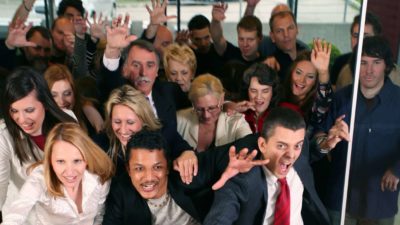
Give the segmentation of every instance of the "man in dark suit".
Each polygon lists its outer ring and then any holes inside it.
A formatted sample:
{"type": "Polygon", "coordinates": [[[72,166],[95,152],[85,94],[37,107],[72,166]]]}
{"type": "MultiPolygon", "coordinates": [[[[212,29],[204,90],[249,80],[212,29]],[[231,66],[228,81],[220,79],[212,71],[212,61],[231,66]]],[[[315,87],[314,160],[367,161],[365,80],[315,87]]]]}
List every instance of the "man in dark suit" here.
{"type": "MultiPolygon", "coordinates": [[[[216,191],[213,205],[203,224],[207,225],[212,224],[224,225],[229,224],[251,225],[256,224],[276,224],[277,220],[286,220],[286,224],[305,224],[326,225],[330,223],[326,209],[318,197],[314,187],[312,172],[309,162],[308,143],[305,139],[305,122],[301,115],[287,108],[272,109],[264,124],[262,136],[257,137],[256,135],[248,136],[237,143],[236,148],[246,147],[250,149],[258,148],[262,158],[271,160],[266,166],[253,168],[249,173],[236,176],[227,182],[220,190],[216,191]],[[283,179],[286,184],[280,184],[283,179]],[[282,204],[286,198],[286,204],[282,204]],[[287,210],[283,212],[279,210],[287,210]]],[[[218,184],[213,187],[218,188],[224,184],[218,184]]]]}
{"type": "MultiPolygon", "coordinates": [[[[176,104],[184,102],[185,97],[179,86],[173,83],[157,81],[158,71],[160,61],[153,45],[147,41],[141,40],[132,41],[137,37],[129,35],[128,24],[129,18],[125,19],[125,23],[121,24],[121,18],[113,21],[113,27],[107,30],[107,43],[102,62],[103,66],[98,85],[101,92],[103,101],[108,97],[109,93],[115,88],[127,83],[130,84],[146,96],[156,116],[162,122],[162,132],[168,143],[171,150],[171,156],[174,158],[178,157],[181,153],[192,148],[177,132],[176,109],[180,107],[176,104]],[[124,59],[123,64],[121,58],[124,59]]],[[[187,151],[188,155],[194,156],[193,151],[187,151]]],[[[195,164],[195,159],[189,160],[191,164],[195,164]]]]}

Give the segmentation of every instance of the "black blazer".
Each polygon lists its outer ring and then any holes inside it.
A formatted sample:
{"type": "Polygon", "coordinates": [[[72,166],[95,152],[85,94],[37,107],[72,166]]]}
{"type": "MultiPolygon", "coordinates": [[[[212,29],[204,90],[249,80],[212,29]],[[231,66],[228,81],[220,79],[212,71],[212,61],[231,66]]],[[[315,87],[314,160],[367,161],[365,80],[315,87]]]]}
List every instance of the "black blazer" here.
{"type": "MultiPolygon", "coordinates": [[[[223,188],[215,192],[215,197],[212,207],[203,224],[206,225],[214,224],[223,225],[233,224],[244,225],[263,224],[267,204],[268,194],[266,181],[264,172],[261,167],[256,167],[246,174],[241,174],[228,181],[223,188]]],[[[302,213],[301,211],[304,224],[323,225],[331,224],[326,210],[315,190],[313,176],[308,157],[308,141],[305,141],[301,154],[295,163],[294,166],[304,186],[302,213]]],[[[249,135],[235,143],[238,149],[245,147],[252,149],[257,149],[257,135],[249,135]]]]}

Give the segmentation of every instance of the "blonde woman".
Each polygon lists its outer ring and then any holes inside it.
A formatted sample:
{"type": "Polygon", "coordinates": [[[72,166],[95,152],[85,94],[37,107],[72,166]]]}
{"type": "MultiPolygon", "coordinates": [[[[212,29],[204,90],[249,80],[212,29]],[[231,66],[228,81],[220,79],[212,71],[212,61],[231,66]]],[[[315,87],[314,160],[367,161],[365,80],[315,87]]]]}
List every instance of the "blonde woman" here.
{"type": "Polygon", "coordinates": [[[106,115],[105,128],[106,126],[106,132],[109,139],[109,146],[107,147],[108,153],[117,167],[116,174],[117,176],[124,172],[125,172],[125,164],[124,160],[126,147],[127,143],[131,137],[140,130],[145,129],[153,131],[161,129],[161,124],[155,116],[151,107],[143,94],[129,85],[125,85],[114,90],[110,95],[108,100],[105,105],[106,115]]]}
{"type": "Polygon", "coordinates": [[[5,216],[3,224],[24,224],[31,210],[34,210],[34,224],[101,224],[105,208],[105,202],[110,186],[110,179],[113,174],[113,166],[112,162],[106,154],[95,144],[91,140],[77,123],[60,123],[53,128],[49,133],[46,141],[43,161],[32,166],[32,170],[27,180],[21,189],[17,199],[11,204],[11,212],[5,216]]]}
{"type": "Polygon", "coordinates": [[[165,71],[168,81],[174,82],[178,84],[183,92],[187,93],[189,91],[191,83],[194,77],[196,70],[197,65],[196,60],[195,54],[189,46],[185,45],[180,45],[176,43],[172,44],[165,48],[164,52],[163,63],[165,71]]]}
{"type": "Polygon", "coordinates": [[[224,100],[224,92],[222,84],[220,80],[214,76],[209,74],[201,75],[194,79],[189,90],[189,98],[192,103],[193,107],[178,112],[177,115],[178,131],[187,142],[199,152],[209,149],[210,147],[223,145],[232,142],[249,134],[252,132],[248,124],[245,120],[243,114],[236,114],[228,117],[227,113],[222,111],[224,100]]]}

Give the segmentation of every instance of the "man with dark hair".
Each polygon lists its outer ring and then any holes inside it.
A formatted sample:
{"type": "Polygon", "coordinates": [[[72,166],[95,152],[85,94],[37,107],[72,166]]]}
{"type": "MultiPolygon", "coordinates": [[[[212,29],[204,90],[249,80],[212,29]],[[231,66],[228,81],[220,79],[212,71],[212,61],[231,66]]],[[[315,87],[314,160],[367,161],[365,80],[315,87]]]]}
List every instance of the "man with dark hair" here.
{"type": "Polygon", "coordinates": [[[261,61],[262,59],[258,51],[258,46],[261,40],[262,36],[262,26],[261,22],[257,17],[253,16],[246,16],[242,18],[239,22],[237,26],[238,42],[238,47],[227,41],[224,36],[221,22],[225,19],[225,12],[227,9],[227,4],[225,3],[213,4],[212,14],[211,29],[211,34],[216,52],[220,55],[225,63],[232,60],[237,60],[245,64],[246,68],[255,62],[261,61]]]}
{"type": "MultiPolygon", "coordinates": [[[[176,83],[168,82],[164,82],[157,79],[160,61],[154,47],[151,43],[144,40],[135,40],[137,36],[129,35],[128,20],[123,24],[119,21],[114,21],[113,26],[107,33],[107,43],[102,62],[102,70],[98,79],[98,87],[101,91],[101,101],[104,102],[108,97],[110,92],[115,88],[125,84],[130,84],[145,95],[147,97],[156,117],[162,122],[162,132],[171,149],[171,154],[174,159],[182,153],[187,156],[190,155],[189,164],[195,167],[197,166],[193,148],[178,134],[177,129],[176,108],[183,108],[182,103],[187,98],[176,83]],[[121,50],[125,48],[122,60],[121,59],[121,50]]],[[[191,175],[194,168],[192,166],[191,175]]]]}
{"type": "MultiPolygon", "coordinates": [[[[237,175],[225,184],[221,182],[213,186],[217,189],[224,185],[220,190],[216,191],[212,207],[203,224],[208,225],[213,224],[217,225],[234,224],[241,225],[284,224],[302,224],[325,225],[330,224],[327,212],[315,191],[313,178],[309,160],[308,144],[305,135],[306,124],[302,116],[298,113],[287,108],[276,108],[271,110],[264,122],[261,136],[256,135],[248,136],[241,140],[242,144],[237,144],[236,149],[243,145],[251,149],[258,149],[262,159],[270,159],[265,166],[253,168],[249,173],[237,175]]],[[[228,174],[224,173],[222,177],[228,174]]]]}
{"type": "MultiPolygon", "coordinates": [[[[388,76],[393,67],[393,60],[388,42],[381,36],[364,37],[361,60],[359,82],[359,90],[357,98],[357,105],[354,132],[352,139],[352,152],[349,178],[346,213],[346,222],[353,224],[394,224],[394,218],[398,209],[397,205],[399,192],[398,186],[400,174],[400,122],[400,88],[394,85],[388,76]]],[[[348,126],[351,112],[353,85],[348,85],[336,93],[326,121],[315,136],[316,142],[324,153],[330,152],[330,171],[326,174],[327,182],[326,193],[323,199],[329,211],[333,224],[339,224],[346,165],[346,158],[348,143],[340,140],[349,140],[348,126]]]]}
{"type": "Polygon", "coordinates": [[[4,50],[2,50],[2,61],[1,66],[11,71],[15,68],[19,66],[31,66],[39,72],[43,72],[47,69],[49,61],[51,55],[52,45],[52,40],[50,32],[46,28],[38,26],[30,27],[20,26],[22,27],[11,27],[7,37],[4,43],[4,50]]]}
{"type": "MultiPolygon", "coordinates": [[[[353,51],[349,51],[351,52],[342,55],[336,58],[334,63],[331,69],[331,75],[330,77],[332,84],[336,85],[339,75],[342,71],[348,71],[348,64],[353,51]]],[[[382,31],[382,27],[378,17],[371,12],[367,12],[366,15],[364,30],[364,37],[377,35],[381,35],[382,31]]],[[[358,42],[359,34],[360,27],[359,26],[361,17],[359,15],[355,16],[351,25],[350,31],[351,39],[351,49],[353,50],[355,46],[358,42]]],[[[339,88],[350,84],[343,81],[339,81],[339,88]]],[[[345,78],[340,78],[343,79],[345,78]]]]}
{"type": "MultiPolygon", "coordinates": [[[[125,156],[128,173],[114,180],[110,190],[106,205],[106,211],[104,216],[103,225],[134,225],[169,224],[196,225],[200,224],[205,214],[202,208],[202,202],[208,202],[209,199],[196,199],[192,198],[201,190],[208,187],[210,183],[214,182],[226,166],[228,161],[228,152],[223,150],[204,152],[199,155],[199,164],[201,167],[198,174],[190,185],[183,184],[177,172],[172,170],[170,166],[169,156],[166,152],[167,145],[162,136],[159,132],[142,130],[131,137],[128,143],[125,156]]],[[[229,160],[236,161],[236,156],[233,150],[229,160]]],[[[243,161],[250,162],[254,155],[249,158],[243,157],[243,161]]],[[[228,169],[234,170],[240,167],[234,167],[232,163],[228,169]]]]}
{"type": "Polygon", "coordinates": [[[262,61],[264,58],[260,56],[258,49],[262,36],[262,25],[260,20],[254,16],[246,16],[241,19],[237,25],[238,47],[227,41],[223,35],[222,22],[225,18],[225,12],[227,9],[227,3],[218,3],[213,5],[212,11],[211,34],[216,52],[222,57],[223,65],[220,77],[227,94],[227,98],[234,100],[241,100],[236,97],[240,95],[240,84],[243,78],[243,72],[254,63],[262,61]]]}
{"type": "Polygon", "coordinates": [[[62,0],[59,4],[57,12],[57,16],[65,16],[71,19],[74,19],[80,17],[84,17],[85,11],[83,4],[81,0],[62,0]]]}
{"type": "Polygon", "coordinates": [[[215,51],[214,45],[211,41],[210,25],[210,21],[206,17],[202,15],[196,15],[190,19],[188,25],[189,35],[191,43],[190,47],[191,46],[194,51],[196,58],[197,63],[196,74],[197,75],[208,73],[215,75],[220,77],[221,73],[222,57],[215,51]]]}

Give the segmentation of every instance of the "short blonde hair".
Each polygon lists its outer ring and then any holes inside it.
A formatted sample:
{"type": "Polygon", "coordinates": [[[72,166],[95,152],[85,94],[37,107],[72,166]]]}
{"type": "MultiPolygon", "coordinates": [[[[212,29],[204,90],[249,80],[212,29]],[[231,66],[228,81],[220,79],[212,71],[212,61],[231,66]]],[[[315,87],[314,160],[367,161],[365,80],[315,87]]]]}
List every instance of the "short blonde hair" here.
{"type": "Polygon", "coordinates": [[[180,45],[176,43],[172,44],[171,44],[164,49],[164,53],[163,62],[164,67],[167,77],[169,77],[169,66],[168,64],[169,60],[174,60],[188,66],[193,74],[194,75],[196,71],[197,65],[196,57],[193,51],[189,46],[185,45],[180,45]]]}
{"type": "Polygon", "coordinates": [[[128,107],[139,117],[143,124],[143,128],[150,130],[157,130],[161,129],[161,123],[156,117],[148,101],[144,95],[139,91],[129,85],[124,85],[121,87],[113,90],[110,95],[105,105],[105,125],[107,134],[110,139],[110,144],[111,148],[109,153],[115,162],[120,144],[112,128],[111,122],[112,110],[115,105],[123,105],[128,107]]]}
{"type": "MultiPolygon", "coordinates": [[[[45,146],[43,163],[44,169],[44,178],[49,193],[56,197],[64,197],[64,195],[61,182],[55,173],[51,164],[51,160],[54,144],[58,141],[63,141],[73,145],[80,151],[87,166],[86,170],[99,176],[101,183],[103,184],[113,176],[114,172],[114,167],[112,161],[104,151],[92,141],[90,137],[82,130],[78,124],[67,122],[57,124],[48,134],[45,146]]],[[[68,149],[64,150],[68,152],[68,149]]]]}
{"type": "Polygon", "coordinates": [[[224,89],[222,84],[220,80],[216,77],[210,74],[204,74],[195,78],[192,82],[189,92],[188,96],[190,100],[192,103],[198,99],[199,98],[209,94],[214,95],[216,98],[221,99],[224,95],[224,89]]]}

